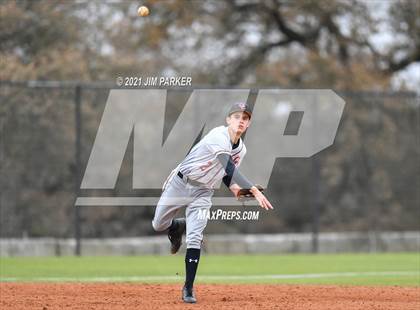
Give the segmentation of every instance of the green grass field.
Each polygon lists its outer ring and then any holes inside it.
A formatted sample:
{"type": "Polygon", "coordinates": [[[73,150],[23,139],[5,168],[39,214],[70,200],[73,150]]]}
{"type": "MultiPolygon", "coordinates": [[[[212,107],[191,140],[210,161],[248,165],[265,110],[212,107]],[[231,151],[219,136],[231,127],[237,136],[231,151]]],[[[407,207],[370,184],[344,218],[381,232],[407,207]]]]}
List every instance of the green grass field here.
{"type": "MultiPolygon", "coordinates": [[[[399,253],[397,254],[355,254],[291,255],[225,256],[203,255],[199,267],[197,283],[282,283],[305,284],[382,285],[420,286],[420,253],[399,253]]],[[[184,261],[183,254],[173,256],[144,256],[122,257],[80,257],[0,258],[0,281],[76,281],[99,282],[128,282],[155,283],[182,282],[184,274],[184,261]]]]}

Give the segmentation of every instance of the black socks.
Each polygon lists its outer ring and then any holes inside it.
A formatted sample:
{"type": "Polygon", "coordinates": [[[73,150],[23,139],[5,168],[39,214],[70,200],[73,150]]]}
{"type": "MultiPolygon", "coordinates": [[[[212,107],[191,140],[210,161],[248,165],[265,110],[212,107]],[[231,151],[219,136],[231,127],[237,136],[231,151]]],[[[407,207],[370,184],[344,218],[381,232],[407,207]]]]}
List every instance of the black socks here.
{"type": "MultiPolygon", "coordinates": [[[[186,269],[185,287],[188,289],[192,289],[193,287],[194,282],[199,262],[201,249],[191,248],[187,248],[185,258],[185,271],[186,269]]],[[[169,227],[169,231],[177,229],[179,227],[179,223],[174,219],[171,224],[172,225],[169,227]]]]}
{"type": "Polygon", "coordinates": [[[192,289],[198,266],[200,255],[200,249],[190,248],[188,248],[186,252],[185,260],[186,274],[185,287],[188,289],[192,289]]]}

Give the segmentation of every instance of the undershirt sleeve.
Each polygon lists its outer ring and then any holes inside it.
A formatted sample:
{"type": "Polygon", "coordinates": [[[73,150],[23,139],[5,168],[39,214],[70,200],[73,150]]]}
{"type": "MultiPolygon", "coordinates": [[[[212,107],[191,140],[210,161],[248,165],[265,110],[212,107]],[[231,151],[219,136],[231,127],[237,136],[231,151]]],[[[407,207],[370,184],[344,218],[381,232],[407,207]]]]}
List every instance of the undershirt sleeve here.
{"type": "Polygon", "coordinates": [[[244,189],[250,189],[253,185],[244,175],[240,173],[240,171],[236,168],[232,158],[230,155],[223,153],[217,156],[218,159],[225,169],[226,175],[223,179],[224,184],[229,188],[232,183],[237,185],[244,189]]]}

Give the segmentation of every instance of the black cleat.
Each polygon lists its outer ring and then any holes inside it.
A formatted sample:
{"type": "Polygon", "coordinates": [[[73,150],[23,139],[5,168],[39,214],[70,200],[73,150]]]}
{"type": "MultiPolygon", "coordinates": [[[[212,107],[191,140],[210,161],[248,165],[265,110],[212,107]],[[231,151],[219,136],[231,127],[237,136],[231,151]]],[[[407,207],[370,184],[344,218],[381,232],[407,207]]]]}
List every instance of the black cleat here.
{"type": "Polygon", "coordinates": [[[190,289],[184,286],[182,290],[182,300],[186,303],[196,303],[197,301],[194,293],[193,288],[190,288],[190,289]]]}
{"type": "Polygon", "coordinates": [[[186,227],[186,222],[184,218],[180,218],[182,219],[175,219],[173,220],[174,228],[168,230],[168,237],[171,243],[171,254],[173,254],[177,253],[182,243],[182,236],[185,231],[186,227]]]}

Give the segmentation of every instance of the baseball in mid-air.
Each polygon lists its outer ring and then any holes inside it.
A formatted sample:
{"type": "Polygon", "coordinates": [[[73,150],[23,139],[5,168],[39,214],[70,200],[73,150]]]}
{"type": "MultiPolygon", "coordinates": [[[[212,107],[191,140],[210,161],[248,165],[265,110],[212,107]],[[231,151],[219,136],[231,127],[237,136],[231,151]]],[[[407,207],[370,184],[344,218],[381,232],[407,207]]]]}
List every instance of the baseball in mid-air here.
{"type": "Polygon", "coordinates": [[[137,12],[139,16],[144,17],[144,16],[148,16],[150,12],[148,8],[145,6],[141,6],[139,7],[137,12]]]}

